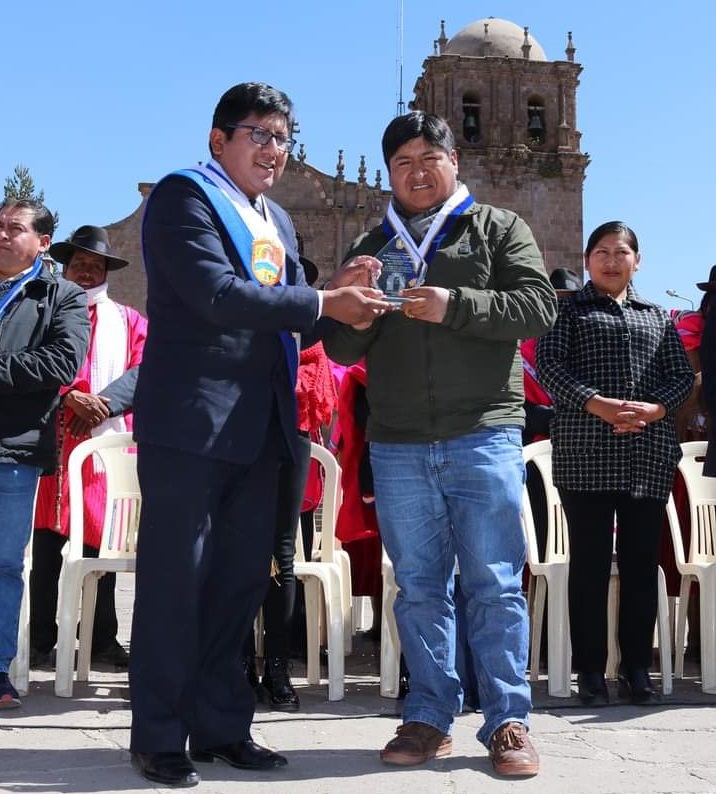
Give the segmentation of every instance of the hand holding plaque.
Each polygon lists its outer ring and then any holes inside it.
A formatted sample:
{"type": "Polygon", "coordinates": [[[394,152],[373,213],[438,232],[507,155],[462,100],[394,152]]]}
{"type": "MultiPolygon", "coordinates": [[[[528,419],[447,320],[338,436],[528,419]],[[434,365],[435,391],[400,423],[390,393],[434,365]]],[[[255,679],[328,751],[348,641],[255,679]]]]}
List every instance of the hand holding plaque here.
{"type": "Polygon", "coordinates": [[[406,288],[419,286],[423,281],[425,266],[423,261],[417,270],[413,259],[402,237],[397,234],[373,256],[382,263],[381,274],[375,279],[375,286],[383,292],[386,300],[393,303],[402,303],[409,299],[400,296],[400,292],[406,288]]]}

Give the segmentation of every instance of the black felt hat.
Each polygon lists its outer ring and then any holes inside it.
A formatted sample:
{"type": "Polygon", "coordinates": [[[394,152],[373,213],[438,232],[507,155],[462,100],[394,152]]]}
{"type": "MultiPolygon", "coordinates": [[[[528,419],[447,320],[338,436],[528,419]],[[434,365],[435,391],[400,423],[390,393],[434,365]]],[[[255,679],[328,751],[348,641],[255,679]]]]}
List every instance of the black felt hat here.
{"type": "Polygon", "coordinates": [[[303,255],[299,255],[299,260],[303,268],[308,285],[313,285],[318,278],[319,272],[317,265],[312,261],[303,255]]]}
{"type": "Polygon", "coordinates": [[[701,290],[709,292],[712,291],[716,291],[716,265],[711,267],[709,276],[709,280],[706,282],[700,282],[695,285],[701,290]]]}
{"type": "Polygon", "coordinates": [[[109,243],[109,236],[104,228],[90,225],[85,225],[78,228],[67,241],[55,243],[49,247],[49,253],[52,258],[63,265],[67,265],[75,251],[80,250],[100,255],[106,258],[107,270],[116,270],[126,267],[130,262],[112,254],[109,243]]]}
{"type": "Polygon", "coordinates": [[[559,293],[571,293],[581,290],[583,286],[579,277],[573,270],[566,268],[555,268],[550,274],[549,279],[555,290],[559,293]]]}

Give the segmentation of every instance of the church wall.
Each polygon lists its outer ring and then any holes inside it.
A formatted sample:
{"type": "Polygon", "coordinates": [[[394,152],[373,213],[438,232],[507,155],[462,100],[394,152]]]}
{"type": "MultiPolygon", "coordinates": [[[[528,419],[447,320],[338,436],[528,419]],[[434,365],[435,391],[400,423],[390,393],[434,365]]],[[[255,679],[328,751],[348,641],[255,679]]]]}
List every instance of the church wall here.
{"type": "MultiPolygon", "coordinates": [[[[459,175],[479,201],[510,209],[522,216],[532,229],[549,269],[566,266],[582,274],[583,217],[582,198],[584,177],[589,158],[579,150],[581,134],[576,128],[576,92],[582,67],[574,61],[570,33],[567,61],[544,61],[513,57],[472,57],[445,52],[444,30],[439,41],[441,52],[425,59],[410,109],[422,109],[446,117],[454,132],[459,155],[459,175]],[[480,98],[481,137],[473,143],[463,137],[463,98],[471,93],[480,98]],[[536,97],[543,104],[545,140],[540,143],[530,138],[527,127],[527,105],[536,97]]],[[[375,185],[368,185],[366,164],[362,161],[355,181],[346,180],[342,153],[339,149],[335,176],[330,176],[308,165],[302,147],[288,159],[284,175],[268,194],[290,213],[302,241],[304,254],[319,267],[319,284],[331,277],[353,239],[381,221],[391,193],[382,189],[378,172],[375,185]]],[[[146,284],[140,249],[140,226],[145,200],[151,185],[140,183],[142,202],[132,215],[107,227],[113,249],[131,262],[130,267],[111,275],[110,291],[114,298],[145,312],[146,284]]]]}

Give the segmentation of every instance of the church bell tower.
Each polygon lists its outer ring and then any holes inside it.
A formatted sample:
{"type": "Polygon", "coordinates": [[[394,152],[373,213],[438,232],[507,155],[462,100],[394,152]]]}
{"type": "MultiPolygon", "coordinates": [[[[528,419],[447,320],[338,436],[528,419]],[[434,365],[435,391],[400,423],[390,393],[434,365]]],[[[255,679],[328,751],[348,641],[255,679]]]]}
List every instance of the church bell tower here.
{"type": "Polygon", "coordinates": [[[423,62],[423,72],[416,82],[411,109],[432,112],[447,119],[455,135],[459,158],[459,175],[478,201],[510,209],[522,216],[531,227],[549,270],[566,266],[582,274],[583,222],[583,183],[589,158],[579,150],[581,134],[576,127],[576,92],[582,67],[575,60],[571,32],[567,35],[566,60],[549,61],[539,43],[529,34],[529,29],[501,19],[487,18],[470,24],[448,40],[443,23],[432,55],[423,62]]]}

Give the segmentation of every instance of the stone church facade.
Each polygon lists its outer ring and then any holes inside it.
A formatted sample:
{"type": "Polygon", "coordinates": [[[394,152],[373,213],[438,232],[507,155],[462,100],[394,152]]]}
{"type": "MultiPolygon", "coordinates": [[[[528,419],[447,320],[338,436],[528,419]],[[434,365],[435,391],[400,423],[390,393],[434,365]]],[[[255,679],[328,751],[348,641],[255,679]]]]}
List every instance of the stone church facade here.
{"type": "MultiPolygon", "coordinates": [[[[576,94],[582,66],[574,61],[575,49],[569,32],[564,60],[549,61],[540,45],[530,36],[529,30],[504,20],[489,18],[472,23],[448,40],[443,21],[431,56],[426,58],[409,107],[445,116],[453,130],[458,148],[460,177],[479,201],[513,209],[530,224],[549,270],[566,266],[582,274],[583,218],[583,183],[589,159],[580,149],[581,134],[576,127],[576,94]]],[[[391,194],[383,185],[379,168],[371,184],[363,157],[355,181],[346,179],[343,157],[339,149],[336,173],[331,177],[308,164],[302,147],[290,156],[282,178],[268,194],[291,214],[305,254],[318,265],[321,280],[327,279],[341,261],[345,249],[356,236],[381,221],[391,194]]],[[[141,205],[128,217],[106,227],[114,249],[132,265],[112,275],[112,297],[145,311],[146,285],[140,247],[141,220],[151,183],[140,183],[141,205]]]]}

